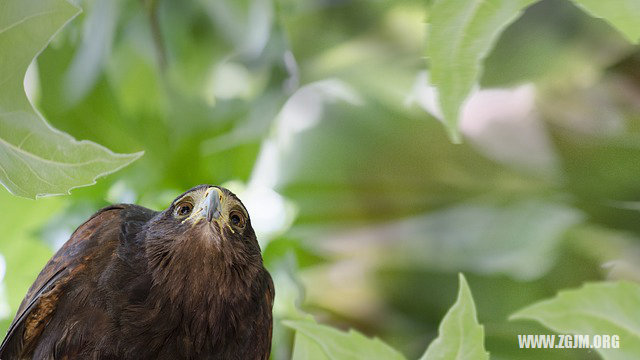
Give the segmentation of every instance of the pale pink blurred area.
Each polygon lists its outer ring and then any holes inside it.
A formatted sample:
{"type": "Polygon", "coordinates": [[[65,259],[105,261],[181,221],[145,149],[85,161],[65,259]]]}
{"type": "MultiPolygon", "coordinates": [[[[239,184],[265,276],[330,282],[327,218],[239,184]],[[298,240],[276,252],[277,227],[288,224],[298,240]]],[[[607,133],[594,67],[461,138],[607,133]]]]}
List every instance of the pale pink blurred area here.
{"type": "MultiPolygon", "coordinates": [[[[464,137],[478,152],[495,161],[535,175],[552,179],[559,177],[558,161],[551,142],[545,130],[545,126],[536,107],[536,88],[534,84],[529,83],[510,88],[488,89],[477,89],[468,97],[463,106],[459,123],[460,130],[464,137]]],[[[407,99],[408,104],[416,103],[428,113],[442,122],[442,112],[439,107],[437,89],[430,83],[427,71],[418,74],[413,89],[407,99]]]]}

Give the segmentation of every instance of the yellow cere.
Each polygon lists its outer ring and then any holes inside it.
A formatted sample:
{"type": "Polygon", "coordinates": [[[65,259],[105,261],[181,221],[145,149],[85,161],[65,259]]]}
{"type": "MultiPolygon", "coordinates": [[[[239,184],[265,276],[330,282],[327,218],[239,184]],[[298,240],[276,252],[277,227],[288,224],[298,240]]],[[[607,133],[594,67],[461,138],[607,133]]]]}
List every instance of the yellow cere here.
{"type": "MultiPolygon", "coordinates": [[[[180,203],[183,199],[190,197],[194,200],[194,211],[186,218],[181,223],[189,220],[193,220],[193,225],[197,224],[201,221],[206,218],[206,212],[208,204],[208,195],[213,191],[217,191],[219,195],[221,216],[220,220],[227,220],[226,217],[224,209],[228,198],[224,196],[221,190],[215,187],[210,187],[206,189],[198,189],[186,195],[175,203],[180,203]]],[[[224,224],[234,233],[235,233],[234,229],[229,225],[228,221],[224,221],[224,224]]]]}

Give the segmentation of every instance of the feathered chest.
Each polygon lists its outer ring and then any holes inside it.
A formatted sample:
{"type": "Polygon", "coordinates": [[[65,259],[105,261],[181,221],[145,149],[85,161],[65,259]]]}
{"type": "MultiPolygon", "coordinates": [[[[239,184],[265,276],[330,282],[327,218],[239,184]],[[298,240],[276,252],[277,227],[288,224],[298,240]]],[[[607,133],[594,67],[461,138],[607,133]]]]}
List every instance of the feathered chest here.
{"type": "MultiPolygon", "coordinates": [[[[270,337],[272,296],[272,286],[270,277],[261,265],[257,267],[250,262],[240,262],[201,243],[194,242],[188,246],[177,246],[160,256],[148,258],[144,267],[138,266],[140,277],[132,279],[129,285],[121,288],[124,305],[118,315],[118,321],[122,326],[121,348],[130,350],[132,356],[142,347],[146,353],[152,353],[157,358],[174,358],[178,356],[188,358],[261,358],[245,352],[258,348],[251,343],[270,337]],[[244,352],[247,357],[237,357],[244,352]]],[[[137,259],[141,264],[143,259],[137,259]]]]}

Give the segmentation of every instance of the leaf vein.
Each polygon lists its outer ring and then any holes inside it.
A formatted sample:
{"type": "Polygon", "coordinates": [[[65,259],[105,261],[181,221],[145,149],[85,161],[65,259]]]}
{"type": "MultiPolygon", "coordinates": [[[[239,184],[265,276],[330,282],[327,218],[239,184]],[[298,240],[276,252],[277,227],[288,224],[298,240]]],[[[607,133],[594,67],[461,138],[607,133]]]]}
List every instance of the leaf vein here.
{"type": "Polygon", "coordinates": [[[0,137],[0,142],[5,144],[11,148],[15,151],[19,152],[38,161],[58,166],[69,167],[79,167],[96,163],[105,163],[103,162],[111,163],[115,163],[119,162],[118,160],[100,159],[94,159],[83,162],[75,163],[65,163],[57,161],[47,159],[43,158],[24,150],[9,142],[1,138],[0,137]]]}
{"type": "Polygon", "coordinates": [[[49,11],[44,11],[37,13],[32,14],[25,17],[9,25],[2,29],[0,29],[0,34],[1,34],[9,30],[14,27],[18,26],[23,23],[37,17],[42,16],[49,15],[54,13],[61,12],[61,10],[47,10],[49,11]]]}

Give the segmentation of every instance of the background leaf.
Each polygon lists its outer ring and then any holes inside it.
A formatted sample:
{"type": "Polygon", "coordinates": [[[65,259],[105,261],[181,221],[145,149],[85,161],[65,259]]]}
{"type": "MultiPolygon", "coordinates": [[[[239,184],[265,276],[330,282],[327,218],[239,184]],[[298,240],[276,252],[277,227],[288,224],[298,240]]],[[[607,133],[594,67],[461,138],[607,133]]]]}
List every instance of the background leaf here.
{"type": "Polygon", "coordinates": [[[461,273],[459,276],[459,286],[458,297],[455,303],[447,313],[440,324],[437,338],[431,343],[421,360],[476,360],[489,359],[489,355],[484,348],[484,331],[482,326],[478,324],[475,306],[471,292],[464,277],[461,273]]]}
{"type": "Polygon", "coordinates": [[[517,312],[510,317],[511,320],[525,319],[538,321],[547,327],[557,332],[565,334],[614,335],[620,335],[620,349],[597,349],[604,359],[611,360],[634,359],[640,358],[640,318],[637,313],[640,308],[640,284],[622,282],[595,283],[587,284],[579,289],[562,291],[554,298],[536,303],[517,312]]]}
{"type": "Polygon", "coordinates": [[[625,35],[628,40],[634,43],[640,42],[640,22],[637,21],[640,16],[640,2],[633,0],[601,1],[596,0],[571,0],[591,15],[605,20],[625,35]]]}
{"type": "Polygon", "coordinates": [[[77,141],[70,136],[54,129],[35,111],[24,93],[22,81],[28,66],[32,60],[46,45],[54,34],[61,26],[78,13],[78,9],[65,0],[27,1],[8,0],[3,3],[0,18],[0,81],[0,163],[0,182],[11,192],[17,195],[34,198],[39,196],[65,194],[72,188],[94,184],[97,177],[116,171],[140,157],[142,153],[130,154],[116,154],[101,146],[89,141],[77,141]]]}
{"type": "Polygon", "coordinates": [[[430,10],[427,51],[431,81],[437,88],[439,101],[445,125],[453,141],[459,142],[458,122],[461,106],[477,82],[481,72],[482,62],[502,31],[520,16],[522,10],[537,0],[435,0],[430,10]]]}
{"type": "MultiPolygon", "coordinates": [[[[290,321],[284,321],[284,324],[296,330],[296,336],[302,335],[301,339],[297,337],[294,346],[294,354],[299,354],[302,359],[358,360],[359,359],[402,360],[404,356],[377,338],[368,338],[353,329],[348,332],[343,332],[327,326],[319,324],[312,320],[306,320],[290,321]],[[317,352],[319,348],[326,357],[311,355],[317,352]]],[[[299,360],[295,356],[293,360],[299,360]]]]}

